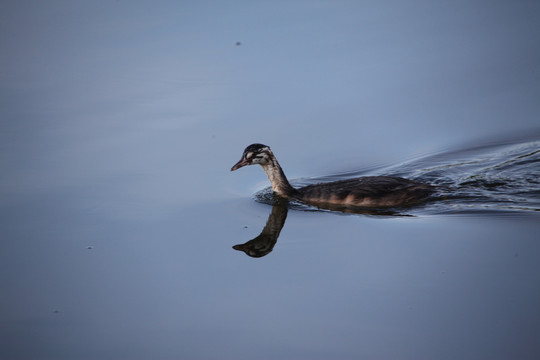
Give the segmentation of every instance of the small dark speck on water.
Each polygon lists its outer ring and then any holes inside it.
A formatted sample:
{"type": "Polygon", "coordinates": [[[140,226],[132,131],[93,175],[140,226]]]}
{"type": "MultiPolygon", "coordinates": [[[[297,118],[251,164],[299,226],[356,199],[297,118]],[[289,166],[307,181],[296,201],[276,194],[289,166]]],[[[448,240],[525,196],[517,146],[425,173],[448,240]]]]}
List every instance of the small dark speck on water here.
{"type": "Polygon", "coordinates": [[[60,310],[56,309],[55,308],[52,312],[56,314],[60,313],[60,310]]]}
{"type": "Polygon", "coordinates": [[[248,228],[248,227],[247,225],[242,228],[246,229],[248,228]]]}
{"type": "Polygon", "coordinates": [[[93,246],[88,246],[87,248],[88,250],[92,250],[93,248],[93,246]]]}
{"type": "Polygon", "coordinates": [[[238,41],[234,44],[237,46],[241,46],[242,44],[242,43],[238,41]]]}

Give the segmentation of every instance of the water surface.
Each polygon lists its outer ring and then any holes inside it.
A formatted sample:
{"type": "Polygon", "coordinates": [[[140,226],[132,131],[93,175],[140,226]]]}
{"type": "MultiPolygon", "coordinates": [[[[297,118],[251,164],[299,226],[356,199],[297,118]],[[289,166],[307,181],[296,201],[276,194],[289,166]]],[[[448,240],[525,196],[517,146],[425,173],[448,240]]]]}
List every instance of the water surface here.
{"type": "Polygon", "coordinates": [[[291,1],[281,2],[126,2],[4,1],[0,7],[0,234],[0,359],[538,359],[540,354],[539,178],[540,56],[537,1],[377,2],[291,1]],[[294,185],[376,174],[398,175],[432,183],[442,188],[437,200],[383,214],[348,214],[324,211],[293,204],[281,207],[268,198],[266,174],[253,166],[231,174],[229,170],[246,145],[257,142],[270,145],[294,185]],[[259,237],[256,258],[231,248],[259,237]]]}

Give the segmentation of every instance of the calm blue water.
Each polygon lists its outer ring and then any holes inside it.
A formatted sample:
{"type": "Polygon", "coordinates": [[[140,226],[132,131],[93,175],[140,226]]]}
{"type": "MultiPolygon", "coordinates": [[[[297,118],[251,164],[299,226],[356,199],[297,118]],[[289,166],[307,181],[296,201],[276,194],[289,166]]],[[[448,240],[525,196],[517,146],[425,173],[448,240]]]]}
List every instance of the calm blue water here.
{"type": "Polygon", "coordinates": [[[540,57],[537,2],[463,1],[449,3],[381,1],[373,2],[145,2],[4,1],[0,7],[0,233],[0,359],[537,359],[540,355],[539,175],[540,57]],[[295,186],[365,175],[398,175],[439,185],[438,197],[420,206],[381,213],[343,214],[292,204],[274,204],[265,174],[256,166],[230,173],[245,146],[258,141],[270,145],[295,186]]]}

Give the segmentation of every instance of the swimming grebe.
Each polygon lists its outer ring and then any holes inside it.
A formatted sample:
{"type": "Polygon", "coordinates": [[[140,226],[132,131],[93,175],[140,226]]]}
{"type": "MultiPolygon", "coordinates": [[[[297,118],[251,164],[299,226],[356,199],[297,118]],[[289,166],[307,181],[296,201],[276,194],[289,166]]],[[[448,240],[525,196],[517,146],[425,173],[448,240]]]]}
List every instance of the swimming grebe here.
{"type": "Polygon", "coordinates": [[[271,183],[273,191],[282,197],[295,199],[311,205],[324,207],[325,205],[334,206],[375,207],[390,207],[408,205],[426,199],[434,190],[433,186],[394,176],[369,176],[311,185],[297,189],[293,188],[288,181],[275,156],[268,146],[261,144],[252,144],[245,149],[241,159],[231,168],[231,172],[244,166],[258,164],[262,166],[271,183]]]}

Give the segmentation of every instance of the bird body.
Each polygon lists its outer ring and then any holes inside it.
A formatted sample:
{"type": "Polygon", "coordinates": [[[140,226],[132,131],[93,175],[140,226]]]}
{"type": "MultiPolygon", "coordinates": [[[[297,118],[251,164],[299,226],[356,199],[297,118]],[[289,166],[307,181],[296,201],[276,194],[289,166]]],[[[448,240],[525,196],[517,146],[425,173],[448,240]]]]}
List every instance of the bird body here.
{"type": "Polygon", "coordinates": [[[241,159],[231,168],[231,172],[244,166],[258,164],[262,166],[270,181],[274,192],[283,197],[295,199],[311,205],[322,206],[369,207],[391,207],[409,205],[427,198],[434,190],[433,186],[394,176],[369,176],[324,183],[310,185],[297,189],[291,186],[276,158],[268,146],[261,144],[252,144],[245,149],[241,159]]]}

